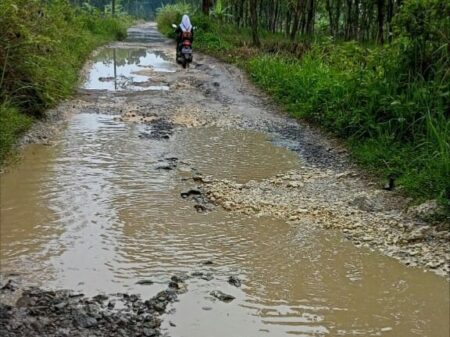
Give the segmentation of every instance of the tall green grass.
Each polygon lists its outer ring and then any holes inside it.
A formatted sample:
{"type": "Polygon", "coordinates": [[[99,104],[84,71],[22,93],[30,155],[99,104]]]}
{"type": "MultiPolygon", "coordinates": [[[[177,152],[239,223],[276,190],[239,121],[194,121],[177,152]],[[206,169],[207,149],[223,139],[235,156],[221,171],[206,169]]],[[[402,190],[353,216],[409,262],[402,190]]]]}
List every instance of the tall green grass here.
{"type": "Polygon", "coordinates": [[[33,119],[25,114],[20,113],[18,109],[12,106],[7,102],[0,103],[0,158],[5,158],[8,153],[10,149],[14,144],[18,136],[28,128],[32,123],[33,119]]]}
{"type": "Polygon", "coordinates": [[[95,47],[113,39],[123,39],[126,35],[126,28],[130,21],[127,17],[114,18],[107,16],[92,8],[86,9],[74,7],[66,0],[43,1],[39,0],[1,0],[0,5],[0,95],[2,131],[6,136],[1,138],[0,164],[11,146],[11,136],[18,134],[29,126],[30,116],[40,117],[45,110],[71,94],[78,79],[78,72],[88,56],[95,47]]]}
{"type": "MultiPolygon", "coordinates": [[[[450,98],[450,68],[448,47],[450,24],[446,14],[448,7],[442,9],[442,3],[436,0],[408,0],[396,20],[396,37],[391,44],[384,46],[367,46],[354,42],[337,43],[320,36],[314,41],[300,39],[294,43],[279,35],[262,32],[262,49],[250,48],[250,35],[247,29],[242,30],[193,13],[192,21],[197,27],[195,47],[230,61],[234,61],[246,69],[253,81],[273,96],[293,116],[310,121],[347,140],[355,159],[382,178],[395,177],[397,184],[408,194],[418,199],[437,198],[450,207],[450,98]]],[[[168,32],[161,25],[160,30],[168,32]]]]}
{"type": "Polygon", "coordinates": [[[300,60],[296,60],[277,56],[258,56],[248,61],[248,68],[253,80],[282,103],[293,116],[309,120],[348,140],[354,155],[361,163],[384,176],[396,176],[399,184],[416,197],[438,197],[444,200],[448,198],[450,183],[450,123],[445,110],[446,99],[435,83],[422,80],[416,80],[408,86],[387,80],[394,74],[388,76],[371,64],[361,65],[354,68],[330,64],[316,56],[314,51],[300,60]]]}

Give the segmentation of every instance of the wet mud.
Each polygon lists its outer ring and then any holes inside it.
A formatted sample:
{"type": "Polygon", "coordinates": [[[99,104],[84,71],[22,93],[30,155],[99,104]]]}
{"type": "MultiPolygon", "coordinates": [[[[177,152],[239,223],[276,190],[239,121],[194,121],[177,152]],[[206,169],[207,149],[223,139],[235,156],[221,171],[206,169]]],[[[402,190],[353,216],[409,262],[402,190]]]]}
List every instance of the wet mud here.
{"type": "Polygon", "coordinates": [[[270,100],[259,92],[238,69],[196,52],[191,69],[177,68],[173,42],[162,37],[152,23],[130,28],[128,39],[99,49],[85,67],[77,96],[49,112],[48,122],[38,123],[24,139],[23,159],[1,174],[1,285],[0,330],[8,336],[267,336],[429,336],[448,337],[449,325],[449,235],[447,219],[428,221],[437,206],[431,202],[417,207],[395,192],[384,190],[354,166],[341,143],[320,134],[316,129],[284,116],[270,100]]]}

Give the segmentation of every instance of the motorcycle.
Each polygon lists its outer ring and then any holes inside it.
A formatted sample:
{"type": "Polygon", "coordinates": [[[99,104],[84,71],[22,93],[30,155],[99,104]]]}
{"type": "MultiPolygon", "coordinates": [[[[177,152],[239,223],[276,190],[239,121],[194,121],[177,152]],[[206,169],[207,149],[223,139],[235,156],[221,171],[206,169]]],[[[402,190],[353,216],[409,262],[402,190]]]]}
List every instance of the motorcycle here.
{"type": "MultiPolygon", "coordinates": [[[[176,61],[177,63],[182,65],[184,69],[185,68],[188,68],[193,59],[192,44],[191,39],[192,41],[192,33],[190,32],[183,32],[182,35],[182,39],[181,44],[177,45],[176,54],[176,61]]],[[[173,24],[172,25],[173,28],[176,29],[178,28],[177,25],[173,24]]]]}

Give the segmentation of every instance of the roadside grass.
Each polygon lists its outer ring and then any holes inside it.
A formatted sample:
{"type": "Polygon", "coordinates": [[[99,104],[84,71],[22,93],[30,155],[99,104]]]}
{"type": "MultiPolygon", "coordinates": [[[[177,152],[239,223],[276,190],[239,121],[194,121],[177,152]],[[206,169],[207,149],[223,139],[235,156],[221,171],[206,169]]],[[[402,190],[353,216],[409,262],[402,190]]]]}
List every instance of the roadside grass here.
{"type": "MultiPolygon", "coordinates": [[[[159,11],[165,14],[166,20],[158,20],[159,30],[169,36],[173,29],[168,26],[186,12],[191,14],[191,20],[197,28],[195,39],[196,48],[226,61],[236,63],[247,71],[253,81],[267,92],[294,117],[307,120],[346,140],[355,159],[364,167],[383,180],[393,177],[398,187],[418,202],[435,197],[450,209],[450,121],[449,117],[450,69],[448,50],[442,45],[445,38],[434,41],[424,38],[422,45],[416,45],[417,35],[413,39],[405,34],[387,46],[365,45],[354,42],[335,42],[323,37],[318,37],[313,41],[301,37],[293,42],[281,34],[261,32],[262,47],[258,49],[252,48],[250,31],[216,21],[176,5],[159,11]],[[424,59],[419,63],[417,54],[424,59]]],[[[440,34],[448,39],[448,27],[437,26],[440,34]]]]}
{"type": "Polygon", "coordinates": [[[12,106],[7,102],[3,102],[0,106],[0,158],[5,158],[8,153],[10,149],[14,144],[18,136],[27,129],[33,123],[33,119],[25,114],[19,112],[18,109],[12,106]]]}
{"type": "Polygon", "coordinates": [[[0,165],[4,160],[18,136],[30,126],[33,119],[43,117],[46,109],[54,106],[72,93],[78,79],[80,69],[93,49],[111,40],[122,39],[126,36],[126,29],[132,20],[124,16],[116,17],[106,16],[91,7],[77,8],[71,5],[65,0],[57,0],[49,2],[21,0],[2,0],[0,4],[0,89],[1,124],[0,165]]]}

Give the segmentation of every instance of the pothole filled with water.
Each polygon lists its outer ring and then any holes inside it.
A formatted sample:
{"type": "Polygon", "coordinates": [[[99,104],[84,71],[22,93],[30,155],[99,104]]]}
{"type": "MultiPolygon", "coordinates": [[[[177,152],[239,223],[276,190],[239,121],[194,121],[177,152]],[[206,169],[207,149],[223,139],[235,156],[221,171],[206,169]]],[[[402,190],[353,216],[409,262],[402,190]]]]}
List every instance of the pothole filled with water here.
{"type": "Polygon", "coordinates": [[[112,116],[92,114],[77,114],[71,120],[56,147],[32,146],[25,151],[23,161],[12,171],[1,175],[1,239],[2,273],[19,273],[28,283],[43,287],[75,289],[86,294],[126,292],[141,294],[145,299],[163,289],[172,275],[180,273],[188,275],[187,291],[174,306],[175,311],[166,316],[164,327],[172,337],[191,336],[414,336],[445,337],[448,331],[448,282],[436,275],[402,265],[394,260],[354,246],[337,233],[319,231],[307,226],[297,227],[273,218],[248,216],[226,212],[218,208],[206,213],[198,213],[190,202],[180,197],[180,192],[192,187],[186,178],[199,171],[217,178],[249,180],[265,178],[299,165],[294,154],[272,144],[261,134],[237,130],[203,129],[183,129],[167,139],[140,138],[143,126],[114,120],[112,116]],[[235,297],[231,302],[224,302],[211,295],[220,291],[235,297]],[[237,276],[242,282],[241,287],[229,283],[230,276],[237,276]],[[179,165],[166,169],[176,159],[179,165]]]}
{"type": "Polygon", "coordinates": [[[104,90],[113,91],[128,90],[132,91],[153,90],[169,90],[169,86],[164,82],[158,74],[175,72],[176,69],[174,64],[168,61],[168,58],[161,52],[150,51],[144,48],[103,48],[95,57],[89,70],[82,88],[90,90],[104,90]]]}

